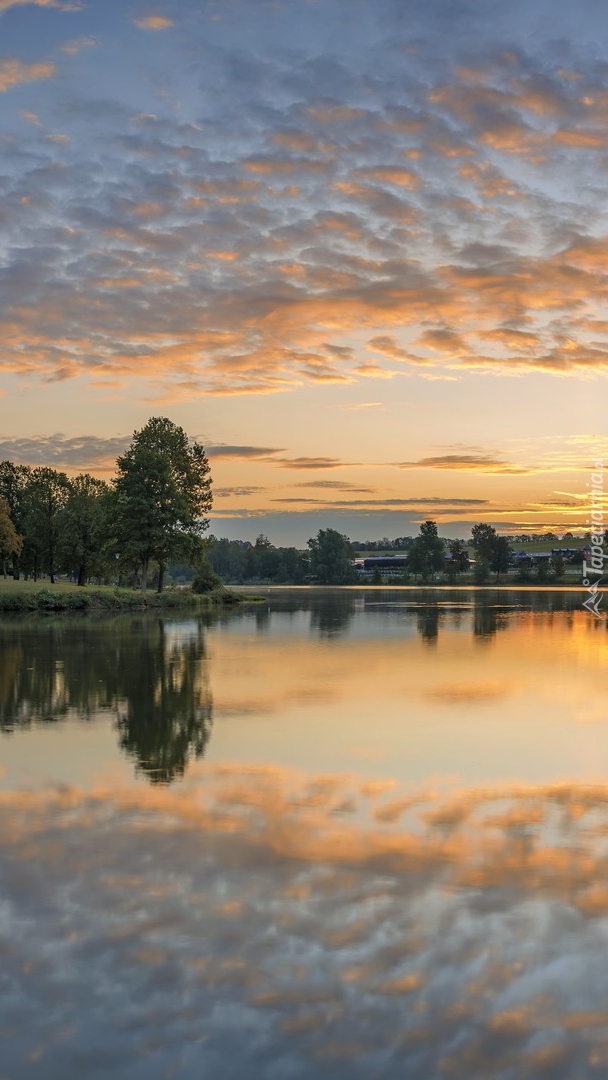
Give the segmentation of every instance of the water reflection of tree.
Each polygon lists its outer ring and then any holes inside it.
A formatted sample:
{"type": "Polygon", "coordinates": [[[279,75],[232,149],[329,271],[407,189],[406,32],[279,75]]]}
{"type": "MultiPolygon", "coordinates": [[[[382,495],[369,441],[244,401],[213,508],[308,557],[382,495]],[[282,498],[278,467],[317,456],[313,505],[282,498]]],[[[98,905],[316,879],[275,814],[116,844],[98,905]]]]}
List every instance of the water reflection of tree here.
{"type": "Polygon", "coordinates": [[[198,635],[183,642],[167,640],[163,620],[158,620],[154,633],[149,626],[147,633],[134,635],[127,652],[117,664],[119,672],[123,676],[117,722],[121,747],[135,759],[139,768],[154,782],[167,783],[184,773],[188,760],[203,755],[209,739],[212,723],[212,704],[204,658],[204,639],[201,626],[198,635]]]}
{"type": "Polygon", "coordinates": [[[417,610],[417,630],[422,640],[430,644],[435,644],[438,639],[440,610],[438,604],[430,602],[417,610]]]}
{"type": "Polygon", "coordinates": [[[179,637],[181,623],[127,618],[96,624],[91,621],[45,623],[42,628],[31,623],[4,621],[0,626],[0,730],[8,732],[37,723],[54,722],[70,716],[88,721],[106,713],[116,716],[120,746],[135,759],[137,767],[155,782],[168,782],[184,773],[188,760],[203,754],[209,738],[212,721],[212,704],[209,690],[203,621],[189,622],[187,635],[179,637]]]}
{"type": "Polygon", "coordinates": [[[473,634],[480,639],[488,639],[492,637],[500,630],[506,630],[514,614],[510,609],[502,608],[488,599],[482,594],[476,594],[473,613],[473,634]]]}
{"type": "Polygon", "coordinates": [[[90,719],[107,701],[107,692],[100,677],[100,670],[104,662],[104,649],[98,640],[95,647],[81,626],[67,625],[57,626],[51,620],[42,626],[14,621],[1,624],[0,631],[1,676],[0,681],[0,728],[5,731],[29,726],[34,722],[54,722],[67,716],[71,709],[85,719],[90,719]]]}
{"type": "Polygon", "coordinates": [[[320,638],[332,638],[344,636],[355,613],[355,596],[351,593],[332,592],[325,595],[321,594],[315,595],[311,605],[311,631],[315,632],[320,638]]]}

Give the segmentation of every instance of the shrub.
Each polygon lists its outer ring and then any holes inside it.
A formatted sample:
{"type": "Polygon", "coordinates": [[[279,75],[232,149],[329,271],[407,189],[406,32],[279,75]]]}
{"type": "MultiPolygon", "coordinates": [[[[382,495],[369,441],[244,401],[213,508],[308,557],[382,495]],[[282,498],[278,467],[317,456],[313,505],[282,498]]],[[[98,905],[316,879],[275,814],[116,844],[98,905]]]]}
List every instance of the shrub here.
{"type": "Polygon", "coordinates": [[[220,577],[211,567],[207,562],[200,566],[192,583],[192,591],[197,594],[203,594],[223,589],[223,583],[220,577]]]}

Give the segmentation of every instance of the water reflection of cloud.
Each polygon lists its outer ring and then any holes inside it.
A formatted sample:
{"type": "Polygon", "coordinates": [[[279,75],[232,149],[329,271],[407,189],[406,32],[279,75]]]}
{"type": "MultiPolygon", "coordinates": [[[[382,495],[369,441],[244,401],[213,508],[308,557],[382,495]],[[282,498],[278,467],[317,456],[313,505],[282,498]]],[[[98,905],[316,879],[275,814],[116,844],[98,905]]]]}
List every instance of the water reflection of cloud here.
{"type": "Polygon", "coordinates": [[[301,687],[285,688],[281,694],[274,691],[267,694],[250,695],[241,697],[224,697],[220,706],[214,710],[216,717],[231,717],[270,715],[280,713],[286,706],[295,705],[326,705],[339,699],[338,689],[327,685],[310,685],[301,687]]]}
{"type": "Polygon", "coordinates": [[[608,786],[566,785],[398,794],[391,783],[373,789],[351,776],[302,777],[275,766],[253,769],[225,765],[180,788],[19,791],[0,795],[0,857],[4,1075],[53,1080],[76,1074],[152,1080],[168,1075],[269,1078],[298,1077],[474,1078],[601,1076],[607,1060],[608,1012],[597,1006],[606,996],[608,786]]]}
{"type": "Polygon", "coordinates": [[[432,699],[448,703],[452,702],[458,704],[465,703],[486,702],[509,696],[514,690],[514,686],[505,683],[489,682],[471,682],[467,683],[453,683],[430,687],[426,696],[432,699]]]}

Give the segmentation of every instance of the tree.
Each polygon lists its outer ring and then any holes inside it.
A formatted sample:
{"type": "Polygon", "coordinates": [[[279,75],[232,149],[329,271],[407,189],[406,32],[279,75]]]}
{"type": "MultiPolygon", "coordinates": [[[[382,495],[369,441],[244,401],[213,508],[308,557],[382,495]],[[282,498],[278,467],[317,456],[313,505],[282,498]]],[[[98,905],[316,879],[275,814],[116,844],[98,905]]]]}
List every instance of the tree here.
{"type": "Polygon", "coordinates": [[[494,539],[490,560],[490,569],[496,573],[497,580],[499,579],[500,573],[508,571],[511,555],[510,543],[507,536],[496,535],[494,539]]]}
{"type": "Polygon", "coordinates": [[[114,483],[116,519],[115,538],[123,556],[136,561],[141,569],[141,588],[146,591],[150,562],[155,559],[159,565],[158,592],[162,591],[167,560],[171,557],[196,562],[203,550],[202,535],[210,523],[203,515],[212,508],[210,469],[203,447],[197,443],[190,444],[184,430],[164,417],[152,417],[141,431],[135,431],[129,451],[117,459],[118,475],[114,483]]]}
{"type": "Polygon", "coordinates": [[[257,571],[257,576],[263,580],[270,580],[276,577],[279,566],[280,556],[278,551],[264,534],[260,534],[256,539],[254,547],[254,552],[257,571]]]}
{"type": "Polygon", "coordinates": [[[495,572],[498,581],[500,573],[508,571],[511,553],[510,545],[508,537],[498,535],[494,527],[484,523],[479,523],[472,528],[472,541],[476,554],[476,561],[478,565],[475,574],[475,580],[482,585],[489,571],[495,572]]]}
{"type": "Polygon", "coordinates": [[[109,486],[103,481],[95,478],[88,474],[81,474],[70,481],[67,499],[61,517],[61,523],[59,548],[64,566],[68,569],[77,573],[77,584],[84,587],[88,578],[95,573],[101,573],[103,565],[103,549],[107,524],[109,486]]]}
{"type": "Polygon", "coordinates": [[[472,545],[475,551],[477,560],[480,560],[490,565],[494,548],[495,537],[497,536],[495,528],[488,524],[484,523],[478,523],[472,527],[472,545]]]}
{"type": "Polygon", "coordinates": [[[437,526],[433,520],[427,520],[420,525],[420,535],[414,539],[407,556],[407,566],[410,571],[420,577],[422,581],[427,581],[443,569],[445,556],[443,541],[438,537],[437,526]]]}
{"type": "MultiPolygon", "coordinates": [[[[23,537],[25,532],[26,491],[31,473],[29,466],[17,465],[10,461],[6,460],[0,463],[0,497],[5,498],[8,504],[10,517],[18,533],[23,537]]],[[[15,579],[19,579],[19,558],[22,549],[12,556],[13,568],[13,575],[15,579]]]]}
{"type": "Polygon", "coordinates": [[[24,552],[30,559],[30,568],[36,578],[39,572],[48,573],[51,583],[55,581],[62,512],[68,498],[69,486],[67,475],[50,468],[35,468],[30,473],[24,495],[25,508],[24,515],[25,526],[24,530],[25,538],[24,552]]]}
{"type": "Polygon", "coordinates": [[[336,585],[351,584],[356,581],[353,550],[349,538],[333,529],[329,528],[325,530],[319,530],[317,537],[308,540],[308,546],[310,550],[310,562],[311,572],[316,583],[324,585],[336,585]]]}
{"type": "Polygon", "coordinates": [[[490,569],[490,565],[485,557],[478,558],[475,561],[473,575],[475,584],[480,585],[484,585],[489,577],[490,569]]]}
{"type": "Polygon", "coordinates": [[[550,561],[554,581],[559,582],[564,575],[565,565],[563,557],[559,554],[553,554],[550,561]]]}
{"type": "Polygon", "coordinates": [[[7,578],[7,563],[9,559],[18,557],[22,549],[23,543],[23,539],[18,533],[11,518],[9,504],[6,498],[0,496],[0,558],[2,562],[3,576],[7,578]]]}
{"type": "Polygon", "coordinates": [[[450,558],[447,562],[447,568],[448,574],[452,579],[458,574],[467,571],[470,566],[470,560],[465,545],[461,540],[456,539],[449,542],[448,547],[450,558]]]}

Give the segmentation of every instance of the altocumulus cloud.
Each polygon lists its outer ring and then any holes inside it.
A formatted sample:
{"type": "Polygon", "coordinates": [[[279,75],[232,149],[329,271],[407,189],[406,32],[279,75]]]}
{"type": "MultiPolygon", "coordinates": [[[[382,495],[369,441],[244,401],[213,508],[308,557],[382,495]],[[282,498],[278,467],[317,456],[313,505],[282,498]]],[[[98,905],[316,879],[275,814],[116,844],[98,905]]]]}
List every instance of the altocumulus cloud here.
{"type": "MultiPolygon", "coordinates": [[[[0,89],[11,94],[15,116],[32,111],[27,82],[45,78],[45,115],[39,126],[12,121],[3,154],[3,224],[7,256],[1,273],[2,368],[30,379],[70,379],[87,372],[97,383],[140,376],[152,382],[164,402],[200,394],[278,393],[304,384],[345,385],[362,379],[416,372],[424,377],[539,371],[558,376],[606,371],[608,330],[597,309],[608,293],[608,240],[601,224],[607,85],[599,43],[606,26],[606,12],[584,0],[575,26],[569,7],[557,2],[552,8],[551,36],[537,31],[530,5],[410,3],[406,22],[393,0],[358,6],[358,20],[348,37],[340,31],[352,5],[344,0],[318,6],[296,0],[284,9],[245,1],[227,6],[221,18],[207,5],[178,0],[169,11],[83,8],[78,15],[81,42],[96,42],[96,71],[113,66],[119,41],[137,41],[138,66],[111,94],[102,93],[92,67],[74,62],[76,48],[58,47],[59,60],[31,60],[37,18],[64,18],[81,4],[31,0],[27,35],[14,11],[10,55],[0,59],[0,89]],[[142,94],[177,73],[178,109],[165,91],[142,113],[142,94]]],[[[0,12],[21,8],[21,0],[0,0],[0,12]]]]}
{"type": "Polygon", "coordinates": [[[51,436],[27,437],[0,440],[0,459],[10,460],[18,464],[83,470],[114,470],[117,457],[128,448],[130,437],[118,436],[113,438],[89,436],[68,437],[61,434],[56,434],[51,436]]]}

